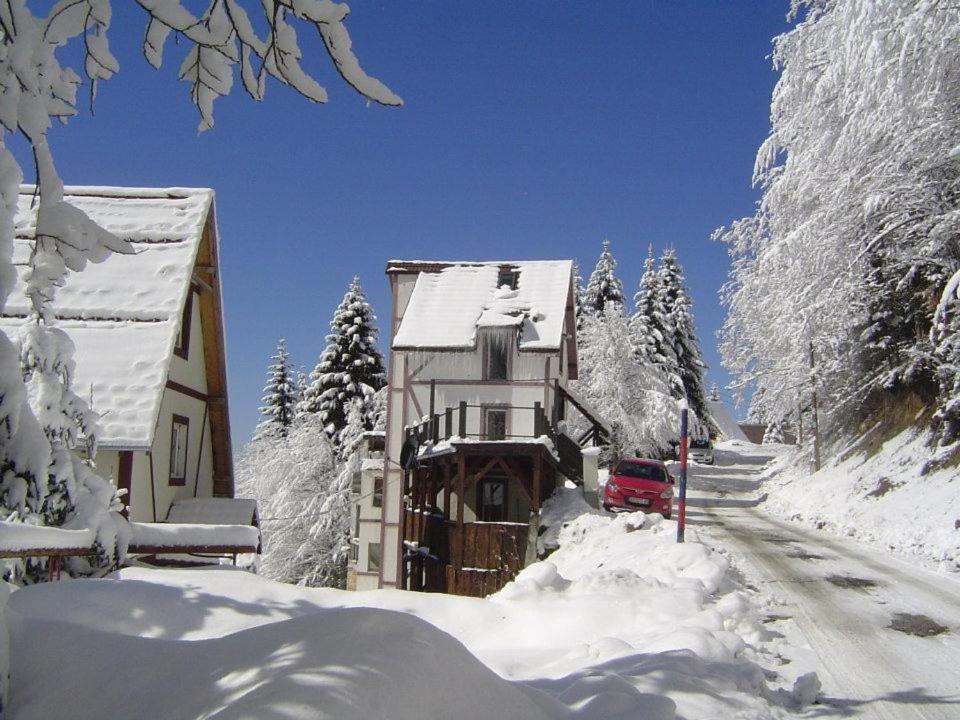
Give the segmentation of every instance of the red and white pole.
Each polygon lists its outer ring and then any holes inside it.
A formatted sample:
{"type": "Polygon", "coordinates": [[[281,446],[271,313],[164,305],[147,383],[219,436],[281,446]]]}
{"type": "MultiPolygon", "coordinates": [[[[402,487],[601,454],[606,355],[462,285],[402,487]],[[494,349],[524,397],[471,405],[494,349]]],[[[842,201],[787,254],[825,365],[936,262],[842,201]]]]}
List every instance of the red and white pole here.
{"type": "Polygon", "coordinates": [[[679,496],[677,506],[677,543],[684,543],[685,525],[687,470],[688,442],[688,406],[685,399],[679,402],[680,419],[679,496]]]}

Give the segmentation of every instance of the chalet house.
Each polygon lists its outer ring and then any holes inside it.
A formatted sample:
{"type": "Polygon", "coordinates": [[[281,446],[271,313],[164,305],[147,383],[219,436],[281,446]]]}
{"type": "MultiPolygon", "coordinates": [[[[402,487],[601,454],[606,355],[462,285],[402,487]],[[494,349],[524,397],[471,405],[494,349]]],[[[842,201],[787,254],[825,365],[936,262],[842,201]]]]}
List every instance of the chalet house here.
{"type": "Polygon", "coordinates": [[[534,557],[540,505],[564,480],[584,481],[583,444],[603,442],[607,432],[602,421],[566,385],[578,375],[572,261],[490,262],[390,262],[386,268],[392,295],[387,414],[382,471],[371,470],[367,487],[361,478],[354,570],[357,590],[388,586],[480,596],[497,590],[534,557]],[[575,439],[566,432],[569,405],[586,418],[589,428],[575,439]]]}
{"type": "MultiPolygon", "coordinates": [[[[96,223],[133,244],[135,255],[116,255],[68,276],[54,303],[55,316],[76,345],[74,388],[101,416],[97,465],[99,473],[126,490],[131,521],[164,521],[173,502],[190,498],[233,497],[232,455],[228,411],[221,293],[218,266],[218,241],[212,189],[146,189],[68,186],[64,198],[84,211],[96,223]]],[[[21,291],[35,225],[35,210],[31,208],[32,188],[23,188],[16,218],[15,259],[21,278],[0,319],[0,329],[14,337],[28,316],[30,305],[21,291]]]]}

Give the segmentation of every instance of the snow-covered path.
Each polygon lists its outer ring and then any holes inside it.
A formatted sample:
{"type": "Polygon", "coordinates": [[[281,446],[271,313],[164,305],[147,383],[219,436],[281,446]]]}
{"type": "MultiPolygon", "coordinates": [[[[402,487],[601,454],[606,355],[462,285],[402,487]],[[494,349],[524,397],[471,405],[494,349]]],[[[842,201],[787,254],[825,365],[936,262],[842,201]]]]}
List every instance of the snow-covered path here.
{"type": "Polygon", "coordinates": [[[960,579],[921,568],[847,539],[808,529],[763,513],[760,476],[767,459],[762,447],[719,452],[717,466],[692,466],[687,517],[706,539],[728,546],[748,581],[784,604],[774,612],[790,617],[818,657],[824,704],[808,708],[809,718],[849,717],[900,720],[960,719],[960,579]]]}

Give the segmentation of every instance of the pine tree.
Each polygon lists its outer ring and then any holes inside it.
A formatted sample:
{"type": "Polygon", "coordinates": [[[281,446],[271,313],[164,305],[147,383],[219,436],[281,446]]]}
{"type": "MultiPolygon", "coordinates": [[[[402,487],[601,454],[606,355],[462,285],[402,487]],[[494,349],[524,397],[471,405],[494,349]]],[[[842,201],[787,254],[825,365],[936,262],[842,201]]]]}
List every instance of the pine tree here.
{"type": "Polygon", "coordinates": [[[638,362],[658,365],[666,377],[670,378],[675,390],[674,395],[680,398],[681,384],[675,354],[671,340],[673,333],[673,329],[669,322],[670,314],[664,304],[660,277],[655,269],[651,245],[648,249],[648,256],[645,262],[645,270],[634,298],[636,311],[631,320],[632,333],[639,352],[638,362]]]}
{"type": "Polygon", "coordinates": [[[574,260],[573,267],[573,288],[576,328],[579,333],[583,326],[584,293],[583,282],[578,262],[574,260]]]}
{"type": "Polygon", "coordinates": [[[705,366],[695,330],[692,312],[692,303],[685,285],[682,268],[677,261],[673,250],[668,248],[662,255],[658,275],[660,286],[660,299],[664,310],[667,314],[667,321],[671,333],[670,342],[676,361],[677,370],[682,386],[682,391],[689,403],[691,409],[710,431],[714,430],[706,400],[703,373],[705,366]]]}
{"type": "Polygon", "coordinates": [[[297,387],[292,380],[288,354],[285,349],[285,341],[282,337],[278,343],[277,350],[267,371],[267,382],[263,390],[262,402],[265,403],[259,409],[262,418],[255,431],[255,438],[276,434],[286,436],[289,428],[294,420],[297,397],[297,387]]]}
{"type": "Polygon", "coordinates": [[[374,324],[376,319],[370,306],[366,300],[358,277],[354,277],[343,299],[335,311],[330,324],[331,332],[326,338],[328,344],[311,374],[311,384],[304,394],[300,413],[317,413],[328,436],[335,440],[346,425],[350,404],[357,399],[363,404],[364,426],[370,430],[375,422],[372,406],[374,394],[385,384],[385,374],[382,357],[376,346],[378,332],[374,324]]]}
{"type": "Polygon", "coordinates": [[[762,444],[781,444],[784,442],[783,429],[783,423],[780,419],[767,424],[764,435],[762,440],[762,444]]]}
{"type": "Polygon", "coordinates": [[[584,309],[599,316],[603,314],[604,309],[607,304],[612,304],[622,306],[624,301],[621,282],[614,273],[617,264],[610,251],[610,240],[604,240],[602,244],[602,250],[594,270],[591,274],[583,298],[584,309]]]}

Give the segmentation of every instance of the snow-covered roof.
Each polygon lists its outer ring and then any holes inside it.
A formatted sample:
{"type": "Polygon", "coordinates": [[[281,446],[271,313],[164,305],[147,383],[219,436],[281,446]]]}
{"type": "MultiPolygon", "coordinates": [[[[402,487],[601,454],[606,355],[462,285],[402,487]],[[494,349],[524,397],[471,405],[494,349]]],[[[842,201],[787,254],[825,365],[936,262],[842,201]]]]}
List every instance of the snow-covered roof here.
{"type": "Polygon", "coordinates": [[[558,350],[563,340],[563,328],[572,275],[572,260],[555,261],[445,262],[390,261],[388,272],[420,272],[393,342],[394,349],[471,349],[476,347],[477,328],[518,328],[520,350],[558,350]],[[508,269],[517,275],[516,289],[497,285],[501,269],[508,269]]]}
{"type": "Polygon", "coordinates": [[[709,411],[712,417],[724,438],[731,440],[749,441],[747,437],[736,421],[732,417],[725,404],[719,400],[710,400],[708,404],[709,411]]]}
{"type": "MultiPolygon", "coordinates": [[[[169,370],[169,364],[203,232],[213,203],[212,189],[154,189],[91,187],[66,187],[65,199],[107,230],[132,243],[135,255],[114,254],[100,264],[90,264],[80,273],[69,272],[64,285],[57,292],[53,311],[76,345],[74,389],[102,415],[99,442],[104,447],[145,448],[152,444],[156,420],[169,370]]],[[[31,208],[33,187],[22,187],[18,205],[14,259],[18,272],[18,282],[7,302],[0,328],[12,336],[28,315],[31,307],[22,290],[35,226],[36,210],[31,208]]]]}

